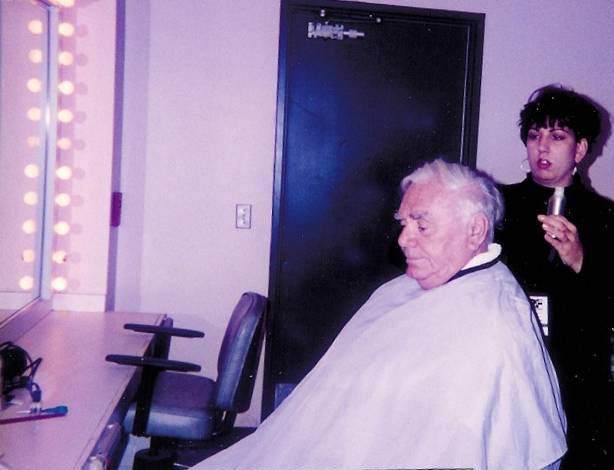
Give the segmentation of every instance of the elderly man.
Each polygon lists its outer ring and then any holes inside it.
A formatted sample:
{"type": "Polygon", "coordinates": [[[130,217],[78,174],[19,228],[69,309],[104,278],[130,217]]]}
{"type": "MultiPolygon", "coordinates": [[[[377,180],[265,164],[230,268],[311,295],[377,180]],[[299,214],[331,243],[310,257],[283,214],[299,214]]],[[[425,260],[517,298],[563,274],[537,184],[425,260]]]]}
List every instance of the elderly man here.
{"type": "Polygon", "coordinates": [[[494,225],[502,214],[501,197],[489,177],[459,165],[436,161],[423,166],[403,180],[404,195],[396,216],[403,228],[398,242],[407,260],[407,273],[381,286],[346,325],[326,354],[277,410],[250,436],[198,465],[195,469],[340,470],[411,468],[468,468],[484,470],[522,470],[555,469],[565,450],[565,418],[562,411],[556,377],[528,300],[507,268],[498,259],[500,247],[491,243],[494,225]]]}

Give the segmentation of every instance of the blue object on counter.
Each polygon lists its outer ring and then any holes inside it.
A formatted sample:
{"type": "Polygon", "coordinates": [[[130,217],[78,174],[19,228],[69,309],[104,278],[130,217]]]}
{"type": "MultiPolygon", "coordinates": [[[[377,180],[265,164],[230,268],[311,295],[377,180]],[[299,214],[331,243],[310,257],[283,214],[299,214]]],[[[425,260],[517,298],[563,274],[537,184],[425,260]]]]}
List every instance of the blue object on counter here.
{"type": "Polygon", "coordinates": [[[64,405],[60,405],[52,408],[45,408],[40,411],[40,413],[45,414],[64,415],[68,413],[68,407],[64,405]]]}

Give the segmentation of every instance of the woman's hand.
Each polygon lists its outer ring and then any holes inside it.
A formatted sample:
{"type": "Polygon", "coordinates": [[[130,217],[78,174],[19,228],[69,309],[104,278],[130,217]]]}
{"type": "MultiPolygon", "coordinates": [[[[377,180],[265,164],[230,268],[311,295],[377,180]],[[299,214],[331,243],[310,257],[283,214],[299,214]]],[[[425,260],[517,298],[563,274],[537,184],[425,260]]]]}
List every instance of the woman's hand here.
{"type": "Polygon", "coordinates": [[[583,247],[576,227],[563,216],[559,215],[538,215],[538,219],[542,224],[545,234],[544,238],[557,252],[562,262],[573,269],[576,273],[580,272],[583,261],[583,247]]]}

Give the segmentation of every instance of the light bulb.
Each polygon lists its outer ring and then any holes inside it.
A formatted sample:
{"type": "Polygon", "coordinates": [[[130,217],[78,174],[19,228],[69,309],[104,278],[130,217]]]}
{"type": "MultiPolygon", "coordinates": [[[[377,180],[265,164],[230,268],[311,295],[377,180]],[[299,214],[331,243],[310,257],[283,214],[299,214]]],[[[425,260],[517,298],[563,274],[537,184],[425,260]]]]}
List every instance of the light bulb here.
{"type": "Polygon", "coordinates": [[[58,113],[58,120],[63,123],[68,123],[72,121],[73,119],[73,112],[67,109],[61,109],[58,113]]]}
{"type": "Polygon", "coordinates": [[[22,251],[22,255],[21,256],[23,261],[27,263],[32,263],[35,259],[35,254],[34,250],[30,249],[26,249],[22,251]]]}
{"type": "Polygon", "coordinates": [[[66,251],[60,250],[53,252],[52,258],[55,263],[60,264],[64,263],[67,259],[67,255],[66,251]]]}
{"type": "Polygon", "coordinates": [[[59,235],[64,235],[68,234],[70,230],[70,226],[67,222],[63,221],[59,222],[54,225],[54,232],[59,235]]]}
{"type": "Polygon", "coordinates": [[[36,192],[31,191],[24,193],[24,197],[23,199],[26,205],[36,205],[38,201],[38,196],[36,192]]]}
{"type": "Polygon", "coordinates": [[[39,92],[40,92],[42,88],[42,84],[41,80],[34,78],[27,80],[27,86],[28,90],[34,93],[39,92]]]}
{"type": "Polygon", "coordinates": [[[66,166],[62,166],[56,169],[56,175],[58,179],[65,180],[69,180],[72,176],[72,170],[70,167],[66,166]]]}
{"type": "Polygon", "coordinates": [[[27,139],[27,143],[29,147],[36,147],[40,146],[40,137],[36,136],[29,136],[27,139]]]}
{"type": "Polygon", "coordinates": [[[42,57],[43,55],[41,50],[39,49],[33,49],[29,51],[28,56],[29,60],[33,63],[41,63],[42,61],[42,57]]]}
{"type": "Polygon", "coordinates": [[[60,193],[55,196],[55,202],[58,206],[62,207],[66,207],[70,204],[71,200],[70,195],[66,193],[60,193]]]}
{"type": "Polygon", "coordinates": [[[60,65],[64,66],[68,66],[72,65],[74,61],[74,57],[72,53],[68,51],[63,51],[58,54],[58,61],[60,65]]]}
{"type": "Polygon", "coordinates": [[[32,234],[35,232],[36,228],[36,224],[34,220],[30,219],[25,221],[22,225],[22,229],[24,233],[28,234],[32,234]]]}
{"type": "Polygon", "coordinates": [[[41,112],[40,108],[35,107],[31,107],[27,112],[27,117],[32,121],[39,121],[41,118],[42,113],[41,112]]]}
{"type": "Polygon", "coordinates": [[[73,93],[74,91],[74,85],[71,81],[65,80],[61,82],[60,82],[58,86],[59,91],[63,94],[65,95],[69,95],[73,93]]]}
{"type": "Polygon", "coordinates": [[[27,291],[27,290],[31,290],[34,284],[34,279],[30,276],[23,276],[19,281],[19,285],[21,289],[27,291]]]}
{"type": "Polygon", "coordinates": [[[71,148],[72,144],[71,140],[68,138],[64,137],[57,140],[57,147],[61,149],[62,150],[67,150],[71,148]]]}
{"type": "Polygon", "coordinates": [[[65,23],[60,23],[58,26],[58,31],[60,35],[65,37],[69,37],[73,35],[75,31],[75,29],[74,25],[70,23],[64,22],[65,23]]]}
{"type": "Polygon", "coordinates": [[[41,21],[37,20],[33,20],[28,23],[28,29],[32,34],[36,34],[37,35],[42,34],[43,30],[43,25],[41,21]]]}
{"type": "Polygon", "coordinates": [[[38,177],[39,173],[39,167],[35,164],[29,164],[24,167],[24,175],[30,178],[34,178],[38,177]]]}
{"type": "Polygon", "coordinates": [[[55,291],[61,291],[65,290],[67,286],[67,282],[65,278],[61,277],[57,277],[52,280],[52,286],[55,291]]]}

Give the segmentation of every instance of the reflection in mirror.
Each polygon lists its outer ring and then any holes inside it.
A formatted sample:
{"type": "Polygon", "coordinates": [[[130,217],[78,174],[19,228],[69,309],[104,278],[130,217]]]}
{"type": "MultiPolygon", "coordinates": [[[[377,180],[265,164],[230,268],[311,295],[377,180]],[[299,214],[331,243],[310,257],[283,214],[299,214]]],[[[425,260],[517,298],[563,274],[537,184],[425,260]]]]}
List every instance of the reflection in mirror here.
{"type": "Polygon", "coordinates": [[[55,136],[48,131],[53,128],[55,121],[51,116],[54,110],[52,97],[55,91],[50,88],[56,85],[51,70],[50,54],[55,52],[50,36],[54,36],[52,7],[41,1],[14,0],[0,2],[0,260],[0,330],[19,311],[32,304],[41,297],[43,264],[44,226],[46,208],[45,185],[49,168],[47,155],[54,156],[55,136]]]}

